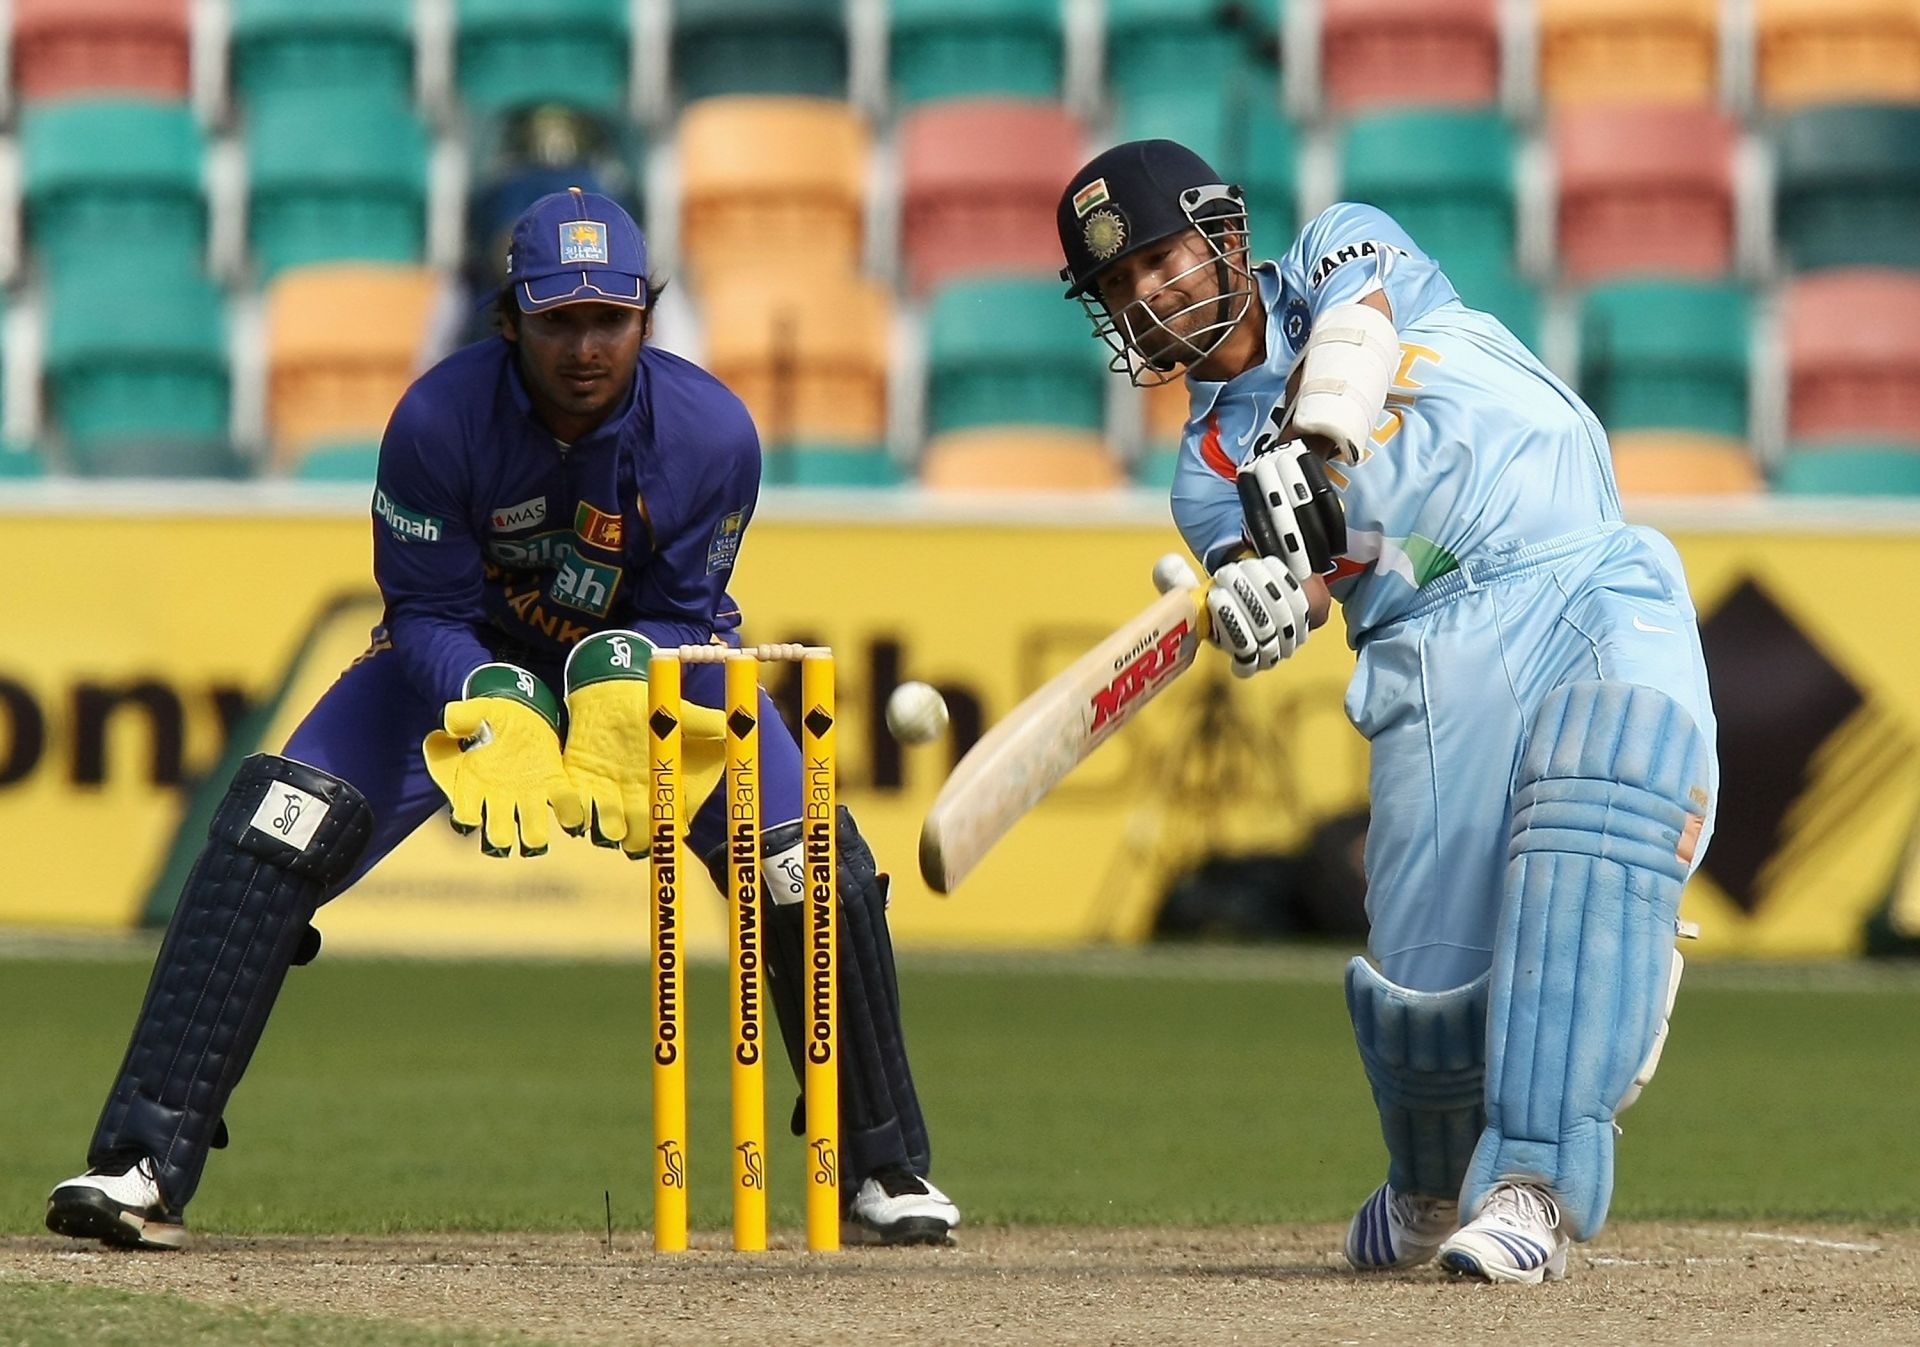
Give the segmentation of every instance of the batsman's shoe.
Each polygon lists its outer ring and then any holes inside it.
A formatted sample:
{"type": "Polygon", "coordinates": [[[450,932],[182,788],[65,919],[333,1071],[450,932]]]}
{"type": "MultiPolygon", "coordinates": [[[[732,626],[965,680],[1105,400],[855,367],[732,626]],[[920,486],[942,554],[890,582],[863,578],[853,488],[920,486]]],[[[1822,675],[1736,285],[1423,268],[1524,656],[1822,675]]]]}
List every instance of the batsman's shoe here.
{"type": "Polygon", "coordinates": [[[185,1246],[186,1228],[181,1212],[168,1206],[159,1188],[151,1159],[144,1158],[122,1170],[93,1169],[56,1187],[49,1196],[45,1223],[52,1232],[76,1238],[91,1238],[125,1248],[172,1250],[185,1246]]]}
{"type": "Polygon", "coordinates": [[[961,1223],[958,1207],[928,1180],[898,1166],[878,1171],[864,1180],[852,1200],[843,1223],[843,1239],[848,1242],[888,1245],[943,1245],[950,1242],[950,1232],[961,1223]]]}
{"type": "Polygon", "coordinates": [[[1533,1284],[1565,1278],[1570,1240],[1561,1230],[1561,1214],[1555,1201],[1540,1187],[1525,1183],[1503,1183],[1494,1187],[1478,1214],[1439,1247],[1439,1260],[1448,1270],[1494,1282],[1533,1284]]]}
{"type": "Polygon", "coordinates": [[[1409,1268],[1431,1260],[1441,1245],[1458,1227],[1458,1204],[1455,1200],[1430,1198],[1396,1192],[1389,1183],[1383,1183],[1362,1205],[1350,1224],[1345,1245],[1346,1258],[1353,1267],[1364,1271],[1409,1268]]]}

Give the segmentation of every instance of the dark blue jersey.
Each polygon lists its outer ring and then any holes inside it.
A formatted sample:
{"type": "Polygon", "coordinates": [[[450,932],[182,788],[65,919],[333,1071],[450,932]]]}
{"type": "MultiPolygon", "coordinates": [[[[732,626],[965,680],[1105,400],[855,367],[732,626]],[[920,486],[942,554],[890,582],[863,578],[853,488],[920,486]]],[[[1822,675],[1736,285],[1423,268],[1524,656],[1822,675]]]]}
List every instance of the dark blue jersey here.
{"type": "Polygon", "coordinates": [[[498,336],[459,350],[417,379],[398,404],[383,437],[374,502],[374,574],[385,601],[388,634],[414,685],[435,704],[459,698],[467,673],[494,658],[552,668],[581,637],[610,627],[638,630],[666,644],[701,643],[738,626],[739,612],[725,591],[760,485],[760,449],[753,423],[740,400],[707,372],[673,354],[643,346],[628,399],[601,427],[565,446],[535,419],[509,343],[498,336]]]}

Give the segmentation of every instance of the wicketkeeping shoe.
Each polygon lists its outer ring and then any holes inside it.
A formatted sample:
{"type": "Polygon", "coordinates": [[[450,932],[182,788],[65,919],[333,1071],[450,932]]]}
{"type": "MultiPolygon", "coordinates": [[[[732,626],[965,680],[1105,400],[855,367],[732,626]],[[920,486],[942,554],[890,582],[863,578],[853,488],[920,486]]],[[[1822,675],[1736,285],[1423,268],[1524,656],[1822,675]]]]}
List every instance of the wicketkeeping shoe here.
{"type": "Polygon", "coordinates": [[[1345,1245],[1346,1258],[1354,1268],[1367,1271],[1414,1267],[1429,1261],[1458,1226],[1458,1204],[1450,1199],[1437,1199],[1396,1192],[1389,1183],[1383,1183],[1362,1205],[1350,1224],[1345,1245]]]}
{"type": "Polygon", "coordinates": [[[45,1223],[52,1232],[73,1237],[97,1239],[119,1247],[160,1250],[180,1249],[187,1241],[183,1214],[166,1203],[157,1183],[150,1158],[120,1169],[93,1169],[56,1187],[49,1196],[45,1223]]]}
{"type": "Polygon", "coordinates": [[[1503,1183],[1494,1187],[1478,1214],[1439,1247],[1439,1260],[1448,1270],[1494,1282],[1533,1284],[1565,1278],[1570,1240],[1560,1229],[1560,1214],[1557,1204],[1541,1187],[1526,1183],[1503,1183]]]}
{"type": "Polygon", "coordinates": [[[928,1180],[900,1167],[883,1169],[866,1178],[852,1200],[843,1224],[844,1241],[893,1245],[943,1245],[950,1242],[950,1232],[961,1223],[958,1207],[928,1180]]]}

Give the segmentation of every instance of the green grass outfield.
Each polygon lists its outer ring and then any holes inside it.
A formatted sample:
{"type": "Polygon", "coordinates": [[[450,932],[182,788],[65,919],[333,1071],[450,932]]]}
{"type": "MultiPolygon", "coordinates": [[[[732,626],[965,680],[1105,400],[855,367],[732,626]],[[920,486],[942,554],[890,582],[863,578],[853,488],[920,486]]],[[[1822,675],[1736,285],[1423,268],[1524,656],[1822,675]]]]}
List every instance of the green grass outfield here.
{"type": "MultiPolygon", "coordinates": [[[[1383,1152],[1349,1033],[1334,954],[1194,950],[1037,958],[913,958],[902,967],[912,1049],[932,1125],[937,1175],[974,1223],[1166,1224],[1344,1220],[1383,1173],[1383,1152]]],[[[327,957],[292,974],[266,1039],[228,1113],[235,1145],[213,1157],[189,1224],[221,1232],[602,1231],[608,1193],[618,1234],[634,1238],[648,1222],[649,1158],[643,969],[632,965],[391,962],[327,957]]],[[[1907,1162],[1920,1096],[1920,969],[1704,967],[1689,972],[1660,1077],[1623,1122],[1616,1217],[1920,1223],[1920,1189],[1907,1162]]],[[[39,1232],[46,1190],[82,1166],[86,1141],[144,988],[151,946],[112,957],[17,950],[0,960],[0,1065],[5,1083],[6,1164],[0,1167],[0,1234],[39,1232]]],[[[707,966],[692,977],[694,1147],[691,1167],[695,1224],[726,1225],[722,970],[707,966]]],[[[770,1167],[776,1226],[798,1226],[798,1143],[778,1134],[770,1167]]],[[[792,1094],[785,1071],[770,1073],[770,1129],[782,1134],[792,1094]]]]}

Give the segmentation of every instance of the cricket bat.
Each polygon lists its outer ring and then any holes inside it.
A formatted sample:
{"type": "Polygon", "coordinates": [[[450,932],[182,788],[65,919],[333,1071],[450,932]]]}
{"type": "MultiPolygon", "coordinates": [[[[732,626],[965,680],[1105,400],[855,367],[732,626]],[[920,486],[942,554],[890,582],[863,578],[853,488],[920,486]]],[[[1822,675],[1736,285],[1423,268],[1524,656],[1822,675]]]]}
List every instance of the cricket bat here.
{"type": "Polygon", "coordinates": [[[1156,601],[1020,703],[986,733],[958,763],[937,796],[922,827],[919,855],[922,876],[935,892],[950,894],[1002,836],[1078,765],[1193,663],[1208,626],[1204,586],[1194,583],[1190,572],[1156,601]]]}

